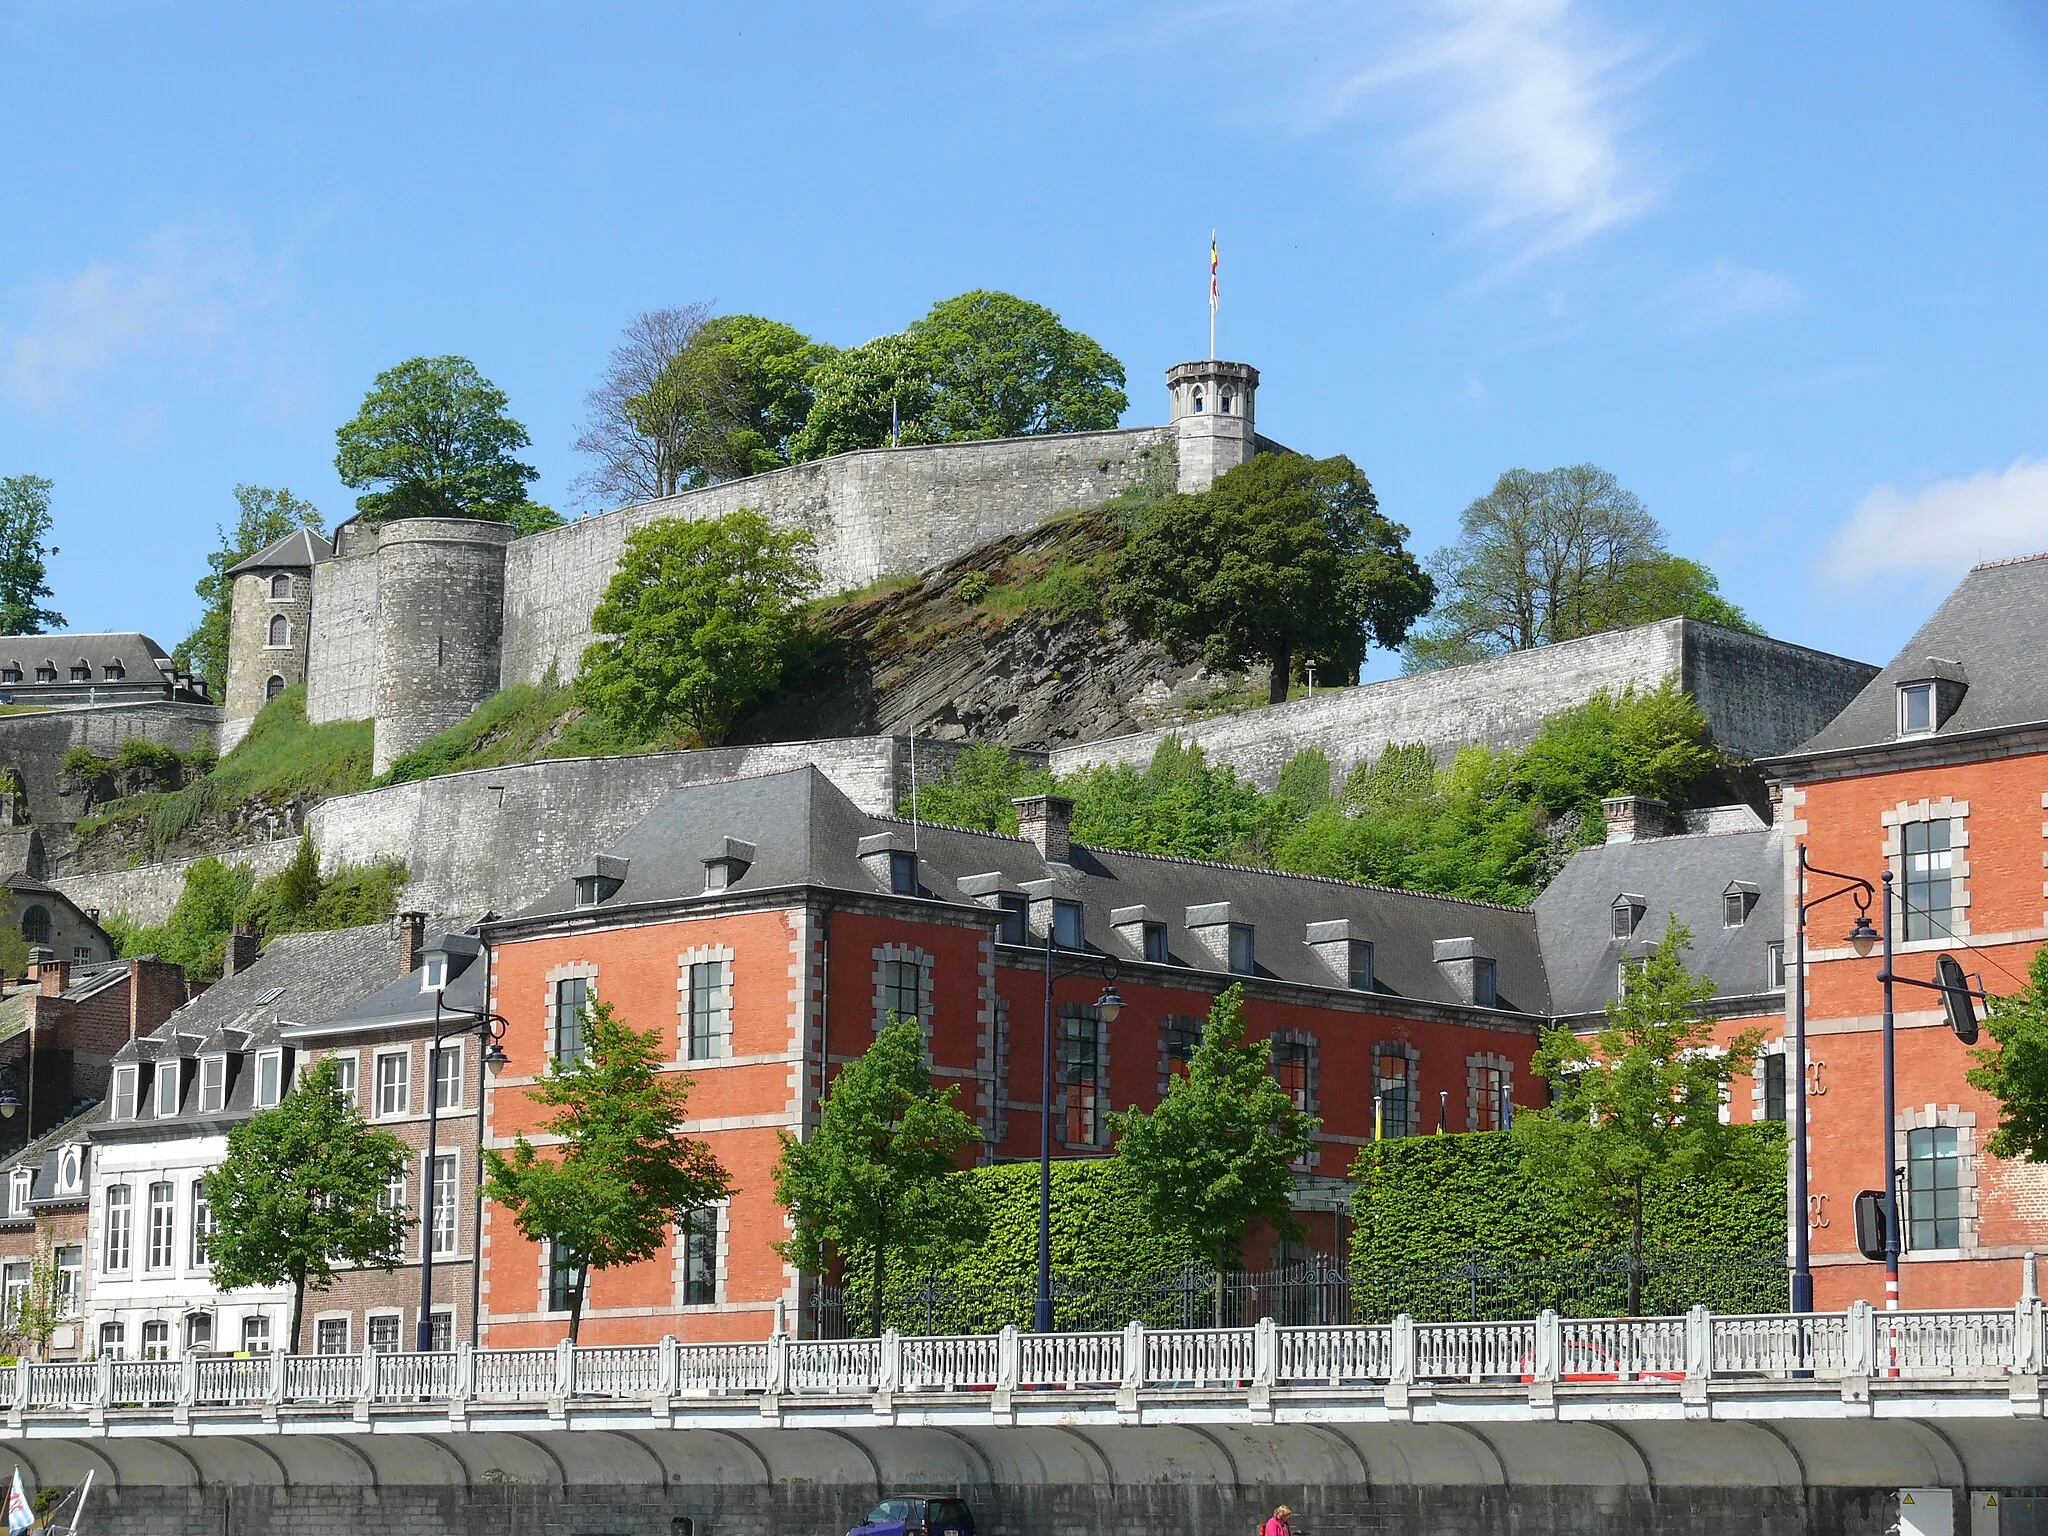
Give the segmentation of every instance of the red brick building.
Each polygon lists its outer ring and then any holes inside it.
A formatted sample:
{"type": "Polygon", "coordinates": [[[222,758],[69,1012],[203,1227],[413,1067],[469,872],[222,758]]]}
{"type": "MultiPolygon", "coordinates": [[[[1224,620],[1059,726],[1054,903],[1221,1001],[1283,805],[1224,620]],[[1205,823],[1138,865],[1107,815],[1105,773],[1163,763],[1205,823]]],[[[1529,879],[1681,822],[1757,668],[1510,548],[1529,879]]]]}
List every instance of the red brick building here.
{"type": "MultiPolygon", "coordinates": [[[[1950,953],[1993,994],[2017,991],[2048,928],[2048,691],[2039,662],[2038,625],[2048,606],[2048,555],[1978,566],[1842,715],[1798,752],[1765,765],[1778,783],[1788,865],[1804,843],[1811,863],[1878,883],[1887,870],[1894,878],[1895,975],[1931,981],[1937,955],[1950,953]]],[[[1852,1201],[1860,1190],[1883,1190],[1887,1167],[1903,1171],[1901,1292],[1904,1307],[2008,1306],[2020,1288],[2020,1257],[2048,1241],[2048,1167],[1992,1159],[1982,1149],[1997,1119],[1996,1104],[1964,1082],[1972,1057],[1949,1030],[1937,994],[1904,986],[1895,991],[1896,1121],[1883,1125],[1878,957],[1858,958],[1845,940],[1855,909],[1847,898],[1818,910],[1810,921],[1808,995],[1809,1210],[1817,1308],[1832,1309],[1858,1298],[1884,1304],[1884,1269],[1856,1252],[1852,1201]]],[[[1815,878],[1816,894],[1838,882],[1815,878]]]]}

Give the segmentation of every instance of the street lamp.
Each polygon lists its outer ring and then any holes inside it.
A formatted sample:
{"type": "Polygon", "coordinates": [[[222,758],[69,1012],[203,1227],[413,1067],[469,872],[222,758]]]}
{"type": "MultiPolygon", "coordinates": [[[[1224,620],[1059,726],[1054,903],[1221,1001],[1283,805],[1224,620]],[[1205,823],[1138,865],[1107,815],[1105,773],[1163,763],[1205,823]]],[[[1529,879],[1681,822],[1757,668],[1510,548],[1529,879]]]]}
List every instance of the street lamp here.
{"type": "Polygon", "coordinates": [[[432,1043],[428,1057],[428,1085],[429,1113],[424,1188],[419,1221],[421,1292],[415,1339],[416,1351],[426,1354],[431,1348],[434,1187],[436,1163],[439,1099],[439,1058],[444,1041],[465,1034],[480,1036],[486,1043],[481,1064],[494,1078],[510,1060],[500,1043],[508,1026],[506,1020],[497,1014],[465,1012],[454,1016],[444,1028],[442,991],[436,988],[432,1043]]]}
{"type": "Polygon", "coordinates": [[[1041,1105],[1040,1186],[1036,1291],[1034,1309],[1034,1332],[1051,1333],[1054,1320],[1051,1289],[1050,1204],[1051,1131],[1054,1061],[1053,1004],[1055,979],[1092,970],[1104,976],[1105,985],[1095,1005],[1104,1023],[1113,1023],[1125,1004],[1113,985],[1119,967],[1113,957],[1092,955],[1064,964],[1055,964],[1055,948],[1058,908],[1055,903],[1048,916],[1044,947],[1044,1022],[1041,1105]]]}

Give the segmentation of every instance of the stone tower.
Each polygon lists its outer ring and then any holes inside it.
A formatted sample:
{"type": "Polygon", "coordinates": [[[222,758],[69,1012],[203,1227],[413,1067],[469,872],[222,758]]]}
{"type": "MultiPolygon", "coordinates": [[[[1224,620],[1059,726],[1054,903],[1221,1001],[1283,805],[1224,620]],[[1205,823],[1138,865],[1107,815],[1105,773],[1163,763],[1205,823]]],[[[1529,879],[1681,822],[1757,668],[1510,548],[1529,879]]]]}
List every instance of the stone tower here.
{"type": "Polygon", "coordinates": [[[376,528],[374,664],[376,668],[374,771],[382,774],[400,755],[460,721],[499,688],[505,593],[506,548],[516,535],[510,524],[477,520],[424,518],[389,521],[376,528]]]}
{"type": "Polygon", "coordinates": [[[255,715],[271,697],[306,680],[310,645],[313,567],[333,553],[326,540],[309,529],[300,529],[236,565],[226,574],[232,584],[228,678],[207,680],[222,690],[224,713],[219,746],[224,753],[242,739],[255,715]]]}
{"type": "Polygon", "coordinates": [[[1200,493],[1225,472],[1249,461],[1256,451],[1255,398],[1259,377],[1257,369],[1248,364],[1210,360],[1176,365],[1167,374],[1178,459],[1177,489],[1183,493],[1200,493]]]}

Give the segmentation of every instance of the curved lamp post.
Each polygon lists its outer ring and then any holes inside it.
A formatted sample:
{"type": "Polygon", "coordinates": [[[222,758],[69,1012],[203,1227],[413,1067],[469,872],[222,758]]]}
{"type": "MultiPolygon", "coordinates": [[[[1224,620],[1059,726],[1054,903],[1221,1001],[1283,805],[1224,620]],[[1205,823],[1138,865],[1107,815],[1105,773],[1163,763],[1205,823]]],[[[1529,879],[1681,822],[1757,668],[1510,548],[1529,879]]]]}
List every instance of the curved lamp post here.
{"type": "Polygon", "coordinates": [[[501,1044],[508,1025],[504,1017],[490,1013],[464,1013],[452,1016],[444,1027],[442,993],[436,989],[432,1042],[428,1055],[428,1083],[429,1113],[423,1195],[419,1220],[421,1296],[416,1328],[415,1347],[420,1354],[431,1351],[434,1189],[439,1105],[439,1058],[444,1041],[464,1034],[477,1036],[486,1041],[482,1065],[494,1076],[510,1061],[501,1044]]]}
{"type": "Polygon", "coordinates": [[[1065,964],[1055,962],[1056,906],[1048,916],[1044,947],[1044,1019],[1040,1154],[1040,1191],[1036,1290],[1033,1329],[1040,1334],[1052,1332],[1054,1319],[1051,1285],[1050,1224],[1050,1178],[1054,1059],[1053,1006],[1054,984],[1057,978],[1093,970],[1104,977],[1105,985],[1095,1005],[1104,1023],[1113,1023],[1125,1004],[1113,985],[1119,968],[1114,957],[1089,953],[1065,964]]]}

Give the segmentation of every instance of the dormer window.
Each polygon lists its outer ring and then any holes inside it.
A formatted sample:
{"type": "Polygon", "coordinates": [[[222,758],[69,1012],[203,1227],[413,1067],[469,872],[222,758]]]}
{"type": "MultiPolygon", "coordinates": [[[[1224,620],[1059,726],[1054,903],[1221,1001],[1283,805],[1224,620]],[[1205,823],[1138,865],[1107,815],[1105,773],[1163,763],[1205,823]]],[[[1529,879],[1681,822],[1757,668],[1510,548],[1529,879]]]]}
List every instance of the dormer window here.
{"type": "Polygon", "coordinates": [[[256,1057],[255,1103],[258,1108],[269,1108],[278,1104],[282,1095],[282,1052],[275,1050],[259,1053],[256,1057]]]}
{"type": "Polygon", "coordinates": [[[889,853],[888,864],[890,889],[893,894],[914,896],[919,893],[918,867],[918,856],[914,851],[893,850],[889,853]]]}
{"type": "Polygon", "coordinates": [[[1152,963],[1167,963],[1169,959],[1167,928],[1163,922],[1145,922],[1142,932],[1143,960],[1152,963]]]}
{"type": "Polygon", "coordinates": [[[1234,923],[1229,926],[1228,945],[1228,963],[1230,971],[1237,974],[1253,974],[1256,968],[1255,953],[1255,930],[1252,924],[1234,923]]]}
{"type": "Polygon", "coordinates": [[[139,1069],[135,1064],[118,1066],[113,1074],[111,1118],[118,1121],[136,1119],[139,1069]]]}
{"type": "Polygon", "coordinates": [[[1724,928],[1730,929],[1742,927],[1759,897],[1758,888],[1748,882],[1733,882],[1725,889],[1723,899],[1724,905],[1723,920],[1724,928]]]}
{"type": "Polygon", "coordinates": [[[1646,898],[1639,895],[1624,893],[1615,898],[1611,912],[1611,938],[1620,940],[1632,937],[1646,909],[1646,898]]]}
{"type": "Polygon", "coordinates": [[[582,907],[593,907],[608,899],[622,887],[629,866],[626,859],[605,855],[598,855],[574,877],[577,906],[582,907]]]}
{"type": "Polygon", "coordinates": [[[61,1191],[75,1191],[79,1187],[81,1171],[81,1152],[77,1146],[66,1146],[60,1155],[58,1165],[58,1186],[61,1191]]]}
{"type": "Polygon", "coordinates": [[[12,1172],[10,1210],[17,1214],[26,1212],[31,1197],[33,1176],[29,1168],[17,1168],[12,1172]]]}
{"type": "Polygon", "coordinates": [[[1022,893],[1002,892],[997,895],[997,905],[1000,915],[997,931],[997,942],[1020,945],[1028,942],[1029,898],[1022,893]]]}
{"type": "Polygon", "coordinates": [[[448,957],[444,951],[427,951],[423,965],[423,989],[432,992],[440,991],[445,987],[447,979],[448,957]]]}
{"type": "Polygon", "coordinates": [[[1497,1006],[1496,966],[1494,960],[1487,958],[1476,958],[1473,963],[1472,989],[1473,993],[1473,1003],[1477,1006],[1491,1008],[1497,1006]]]}
{"type": "Polygon", "coordinates": [[[224,1054],[202,1056],[200,1064],[200,1081],[199,1108],[202,1113],[219,1112],[224,1107],[227,1062],[224,1054]]]}
{"type": "Polygon", "coordinates": [[[1899,735],[1929,734],[1935,729],[1935,685],[1931,682],[1920,682],[1902,685],[1899,689],[1899,735]]]}
{"type": "Polygon", "coordinates": [[[125,677],[125,666],[117,659],[105,665],[103,669],[103,680],[111,682],[122,681],[125,677]]]}
{"type": "Polygon", "coordinates": [[[17,664],[11,663],[0,669],[0,683],[17,684],[23,682],[23,673],[21,667],[17,664]]]}
{"type": "Polygon", "coordinates": [[[756,856],[755,845],[739,839],[726,837],[718,851],[704,859],[706,893],[728,889],[743,878],[756,856]]]}
{"type": "Polygon", "coordinates": [[[93,671],[91,666],[87,661],[71,666],[69,676],[70,681],[89,683],[93,680],[93,671]]]}
{"type": "Polygon", "coordinates": [[[1083,915],[1084,911],[1082,902],[1069,900],[1055,900],[1053,904],[1053,941],[1056,947],[1079,950],[1085,947],[1083,915]]]}
{"type": "Polygon", "coordinates": [[[163,1119],[175,1116],[178,1109],[180,1082],[180,1065],[175,1059],[158,1063],[156,1070],[156,1118],[163,1119]]]}
{"type": "Polygon", "coordinates": [[[58,680],[54,661],[47,661],[36,668],[36,682],[41,683],[54,683],[58,680]]]}

